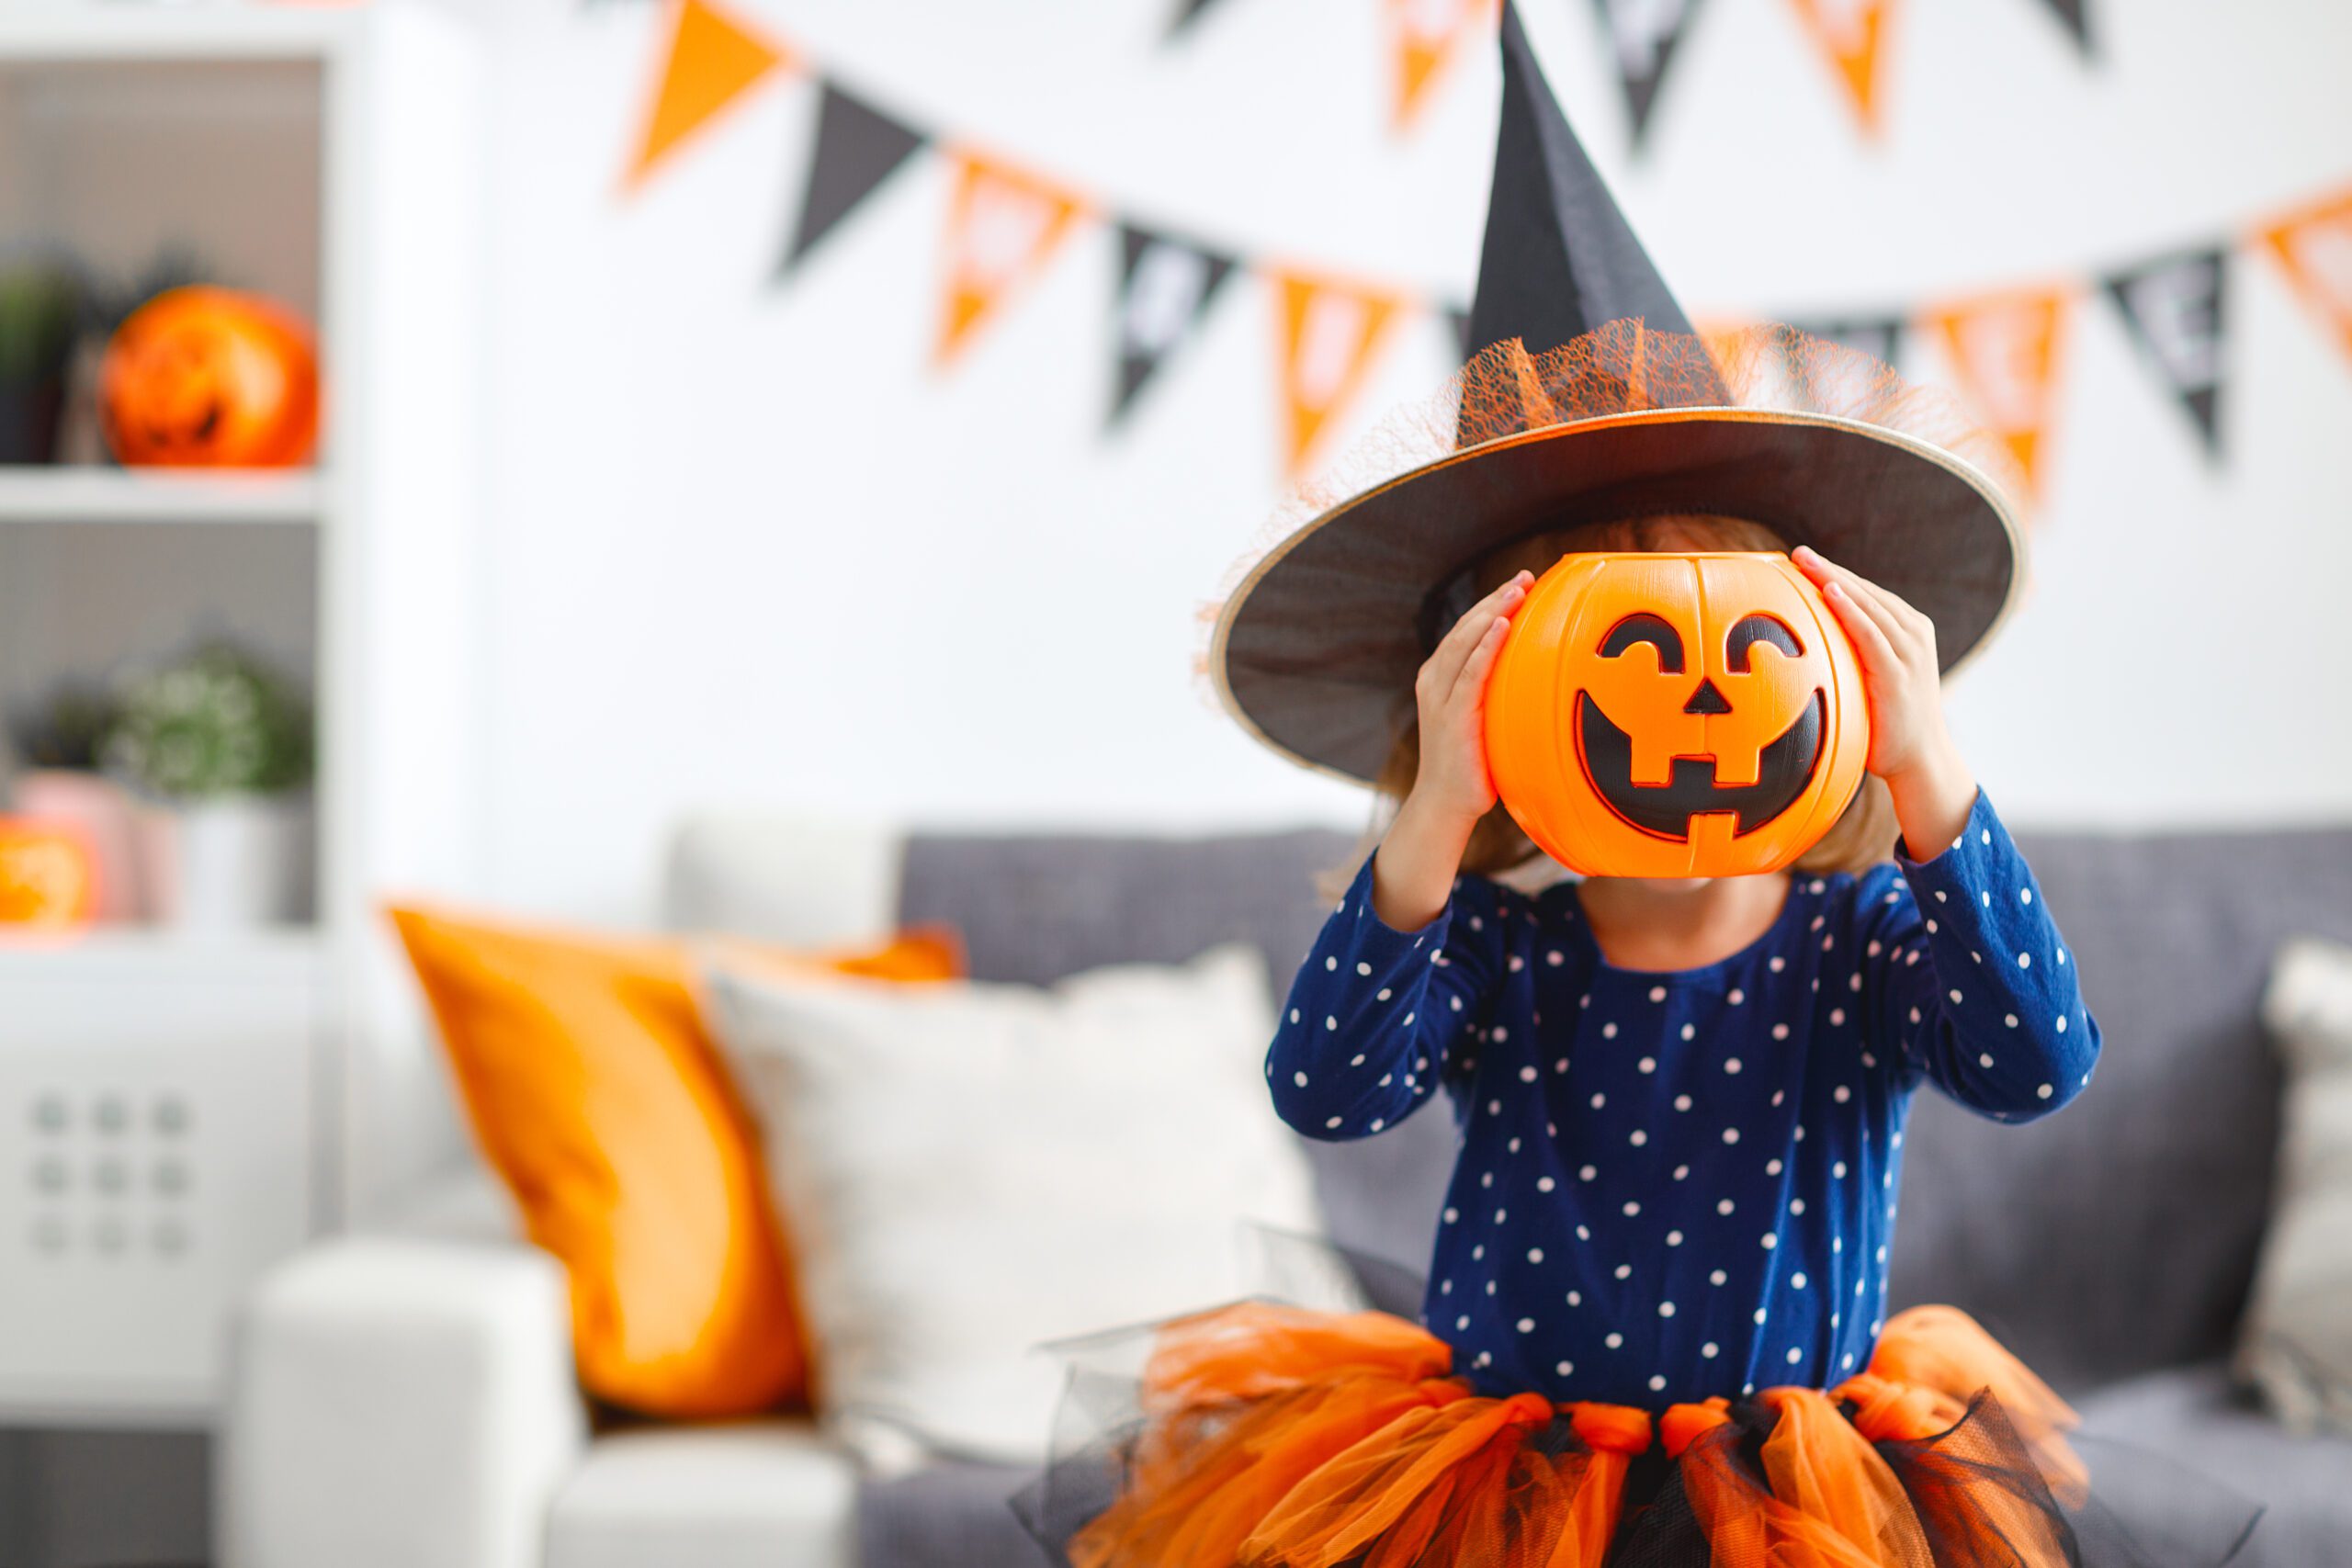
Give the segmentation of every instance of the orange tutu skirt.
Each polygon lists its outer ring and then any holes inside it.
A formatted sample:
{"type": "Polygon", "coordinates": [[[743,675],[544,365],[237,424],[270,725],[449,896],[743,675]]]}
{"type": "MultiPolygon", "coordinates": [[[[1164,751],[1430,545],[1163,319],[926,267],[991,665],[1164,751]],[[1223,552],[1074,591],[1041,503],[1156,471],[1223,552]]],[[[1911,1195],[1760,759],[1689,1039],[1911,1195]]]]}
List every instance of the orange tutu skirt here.
{"type": "Polygon", "coordinates": [[[2067,1439],[2075,1413],[1964,1313],[1940,1306],[1912,1309],[1889,1321],[1869,1369],[1832,1389],[1774,1387],[1736,1405],[1722,1399],[1652,1411],[1598,1404],[1558,1404],[1532,1393],[1487,1398],[1451,1374],[1451,1348],[1426,1330],[1385,1312],[1331,1313],[1250,1301],[1182,1318],[1157,1328],[1139,1380],[1125,1387],[1140,1417],[1095,1452],[1091,1495],[1060,1464],[1018,1506],[1038,1537],[1077,1568],[1404,1568],[1415,1564],[1498,1568],[2075,1568],[2086,1560],[2075,1524],[2089,1493],[2086,1470],[2067,1439]]]}

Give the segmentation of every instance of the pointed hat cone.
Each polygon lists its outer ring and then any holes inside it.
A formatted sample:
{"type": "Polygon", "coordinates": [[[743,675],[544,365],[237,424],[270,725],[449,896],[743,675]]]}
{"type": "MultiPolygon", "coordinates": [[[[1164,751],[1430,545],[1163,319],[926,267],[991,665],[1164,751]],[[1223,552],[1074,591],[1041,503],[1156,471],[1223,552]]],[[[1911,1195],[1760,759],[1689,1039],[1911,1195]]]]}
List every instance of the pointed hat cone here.
{"type": "MultiPolygon", "coordinates": [[[[1465,348],[1471,352],[1517,337],[1531,355],[1558,346],[1613,321],[1638,317],[1652,330],[1690,334],[1693,329],[1571,129],[1539,64],[1513,4],[1506,0],[1499,30],[1504,86],[1487,227],[1465,348]]],[[[1705,402],[1728,402],[1719,387],[1705,402]]]]}

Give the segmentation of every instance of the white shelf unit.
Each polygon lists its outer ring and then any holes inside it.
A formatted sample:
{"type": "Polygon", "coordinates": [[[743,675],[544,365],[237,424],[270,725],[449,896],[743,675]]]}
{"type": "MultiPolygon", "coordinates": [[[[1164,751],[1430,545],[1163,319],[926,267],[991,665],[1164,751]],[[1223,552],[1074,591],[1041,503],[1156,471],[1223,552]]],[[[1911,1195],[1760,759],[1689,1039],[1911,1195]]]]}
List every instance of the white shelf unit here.
{"type": "Polygon", "coordinates": [[[198,523],[316,524],[321,517],[322,488],[317,474],[306,469],[280,474],[196,469],[118,469],[96,467],[0,467],[0,524],[61,525],[70,523],[198,523]]]}
{"type": "Polygon", "coordinates": [[[316,922],[220,937],[125,927],[60,940],[0,936],[0,1426],[206,1426],[213,1416],[230,1311],[255,1274],[403,1178],[378,1151],[413,1145],[398,1128],[435,1115],[437,1085],[418,1081],[416,1005],[372,900],[395,888],[467,892],[479,867],[478,545],[485,96],[474,42],[452,9],[393,0],[341,10],[215,0],[167,6],[82,0],[19,0],[0,8],[0,240],[54,239],[124,274],[166,242],[190,242],[225,280],[275,295],[314,320],[327,393],[316,468],[282,472],[0,468],[0,696],[187,639],[222,604],[232,630],[281,638],[311,676],[318,718],[316,922]]]}

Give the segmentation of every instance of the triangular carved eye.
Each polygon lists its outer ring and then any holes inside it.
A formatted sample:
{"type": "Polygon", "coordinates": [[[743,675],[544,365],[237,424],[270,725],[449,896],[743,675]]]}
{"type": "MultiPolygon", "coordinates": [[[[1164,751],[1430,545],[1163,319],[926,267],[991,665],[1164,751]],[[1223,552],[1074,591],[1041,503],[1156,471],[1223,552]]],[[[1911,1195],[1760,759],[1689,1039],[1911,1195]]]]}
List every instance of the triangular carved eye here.
{"type": "Polygon", "coordinates": [[[1601,658],[1616,658],[1636,644],[1647,642],[1657,649],[1661,673],[1679,673],[1684,669],[1684,651],[1680,636],[1669,623],[1656,615],[1644,612],[1628,616],[1611,629],[1600,649],[1601,658]]]}
{"type": "Polygon", "coordinates": [[[1726,669],[1735,672],[1747,672],[1749,668],[1749,649],[1758,642],[1770,643],[1790,658],[1803,657],[1803,645],[1792,630],[1775,617],[1761,614],[1750,614],[1736,623],[1726,639],[1726,669]]]}

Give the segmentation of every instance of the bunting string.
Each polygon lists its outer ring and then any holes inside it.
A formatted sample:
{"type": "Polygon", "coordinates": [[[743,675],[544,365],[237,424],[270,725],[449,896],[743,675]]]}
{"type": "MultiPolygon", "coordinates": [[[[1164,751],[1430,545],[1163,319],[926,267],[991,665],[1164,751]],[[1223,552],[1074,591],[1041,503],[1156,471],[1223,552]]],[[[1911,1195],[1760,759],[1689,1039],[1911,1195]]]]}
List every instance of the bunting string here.
{"type": "MultiPolygon", "coordinates": [[[[1817,49],[1865,137],[1876,137],[1884,122],[1885,63],[1898,8],[1897,0],[1789,0],[1792,20],[1817,49]]],[[[1700,0],[1593,0],[1598,20],[1615,62],[1636,151],[1641,148],[1668,66],[1700,8],[1700,0]]],[[[1391,124],[1399,131],[1410,128],[1429,80],[1468,34],[1492,18],[1495,0],[1383,0],[1396,86],[1391,124]]],[[[2039,0],[2086,62],[2096,57],[2087,0],[2039,0]]],[[[1178,0],[1166,33],[1170,41],[1185,36],[1216,0],[1178,0]]]]}
{"type": "MultiPolygon", "coordinates": [[[[1113,387],[1105,429],[1125,423],[1165,366],[1199,330],[1234,273],[1254,275],[1272,299],[1281,464],[1294,478],[1307,471],[1365,385],[1399,321],[1415,314],[1442,321],[1466,358],[1469,310],[1460,299],[1263,256],[1186,234],[875,104],[797,51],[708,0],[671,0],[658,66],[621,186],[633,196],[745,95],[779,74],[814,79],[816,126],[794,226],[774,276],[785,283],[899,169],[927,149],[949,163],[949,196],[942,224],[933,368],[946,373],[1080,228],[1098,224],[1116,233],[1121,253],[1110,322],[1113,387]]],[[[2244,252],[2266,254],[2322,330],[2352,359],[2352,186],[2231,235],[2176,245],[2080,280],[1993,290],[1908,309],[1791,321],[1897,365],[1914,333],[1936,344],[1960,391],[2007,444],[2035,489],[2043,487],[2074,319],[2086,298],[2113,308],[2147,373],[2180,409],[2209,460],[2224,457],[2222,400],[2231,376],[2229,282],[2244,252]]],[[[1699,0],[1593,0],[1617,45],[1620,72],[1648,84],[1634,111],[1639,127],[1699,0]]],[[[1840,69],[1865,118],[1877,112],[1876,66],[1894,0],[1791,0],[1842,50],[1840,69]]],[[[1490,19],[1495,0],[1387,0],[1393,27],[1419,39],[1427,57],[1399,78],[1396,114],[1405,119],[1467,28],[1490,19]]],[[[2069,32],[2087,41],[2080,0],[2048,0],[2069,32]]],[[[1196,18],[1210,0],[1192,0],[1179,20],[1196,18]]]]}

